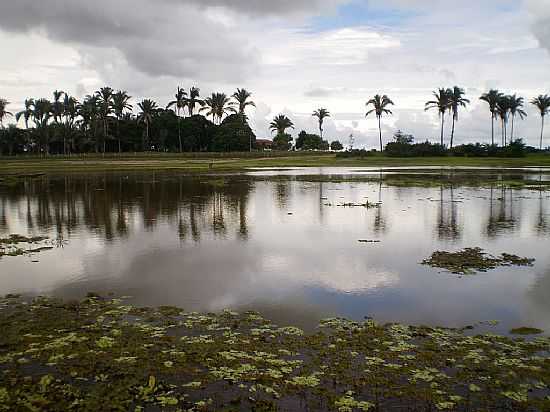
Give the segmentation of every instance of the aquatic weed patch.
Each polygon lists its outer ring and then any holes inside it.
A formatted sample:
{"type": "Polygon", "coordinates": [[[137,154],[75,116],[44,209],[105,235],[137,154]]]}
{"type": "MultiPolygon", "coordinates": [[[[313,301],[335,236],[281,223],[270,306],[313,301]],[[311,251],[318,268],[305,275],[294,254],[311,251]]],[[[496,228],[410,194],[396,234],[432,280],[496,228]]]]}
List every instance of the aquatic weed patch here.
{"type": "Polygon", "coordinates": [[[493,335],[465,336],[458,330],[407,326],[398,324],[380,325],[371,320],[356,322],[338,318],[324,320],[315,334],[306,334],[297,327],[278,327],[254,312],[188,313],[176,308],[135,308],[121,301],[91,297],[81,302],[69,302],[40,298],[27,302],[14,295],[0,300],[0,411],[23,410],[65,411],[69,410],[194,411],[287,411],[304,410],[331,411],[400,410],[549,410],[550,360],[540,354],[550,352],[550,339],[546,337],[525,340],[493,335]]]}
{"type": "Polygon", "coordinates": [[[50,245],[52,243],[44,243],[50,239],[44,236],[38,236],[28,237],[17,234],[13,234],[6,238],[0,238],[0,259],[4,256],[8,256],[12,257],[37,253],[53,249],[54,247],[50,245]]]}
{"type": "Polygon", "coordinates": [[[457,252],[439,251],[434,252],[429,259],[425,259],[422,264],[437,268],[445,269],[452,273],[457,274],[469,275],[478,272],[483,272],[503,266],[532,266],[535,260],[506,253],[502,253],[499,257],[492,256],[483,251],[481,248],[476,247],[474,248],[466,248],[457,252]]]}

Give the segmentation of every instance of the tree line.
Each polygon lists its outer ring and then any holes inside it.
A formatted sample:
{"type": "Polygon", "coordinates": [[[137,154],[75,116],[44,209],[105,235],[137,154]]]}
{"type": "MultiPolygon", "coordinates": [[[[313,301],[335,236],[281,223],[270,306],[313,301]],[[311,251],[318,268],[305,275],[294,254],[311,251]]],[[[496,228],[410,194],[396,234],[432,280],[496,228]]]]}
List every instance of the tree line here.
{"type": "MultiPolygon", "coordinates": [[[[0,144],[4,153],[11,154],[21,153],[64,154],[92,152],[155,151],[238,151],[253,150],[256,146],[256,137],[249,125],[246,111],[248,107],[256,107],[251,93],[243,88],[230,95],[217,92],[201,99],[200,88],[192,87],[188,90],[178,87],[173,99],[163,108],[151,99],[144,99],[137,103],[138,113],[133,112],[132,97],[125,91],[116,91],[109,87],[104,87],[80,101],[63,91],[54,91],[52,100],[44,98],[26,99],[22,110],[14,114],[8,110],[9,101],[0,97],[0,144]],[[24,120],[24,130],[12,124],[5,128],[3,122],[9,117],[14,117],[17,122],[24,120]]],[[[285,132],[289,129],[294,129],[294,123],[288,116],[281,114],[275,117],[270,124],[270,130],[276,134],[273,140],[273,148],[277,150],[341,150],[344,146],[338,141],[329,142],[323,139],[324,121],[332,115],[325,107],[312,112],[318,123],[319,134],[300,133],[293,146],[293,137],[285,132]]],[[[491,145],[495,146],[495,120],[500,121],[501,133],[501,146],[505,147],[514,141],[514,126],[516,119],[524,119],[527,115],[524,109],[525,99],[515,95],[507,95],[495,89],[481,95],[480,99],[488,104],[491,120],[491,145]]],[[[451,115],[452,127],[448,146],[453,149],[455,132],[461,108],[466,108],[471,102],[466,98],[464,89],[456,86],[450,88],[441,88],[433,92],[433,99],[426,102],[424,110],[438,110],[441,126],[440,145],[446,148],[444,135],[446,116],[451,115]]],[[[384,150],[382,134],[382,116],[393,114],[390,108],[396,104],[386,95],[377,94],[366,103],[367,108],[366,117],[374,115],[378,122],[380,151],[384,150]]],[[[545,116],[550,112],[550,95],[540,95],[529,102],[539,110],[541,121],[540,150],[543,146],[545,116]]]]}

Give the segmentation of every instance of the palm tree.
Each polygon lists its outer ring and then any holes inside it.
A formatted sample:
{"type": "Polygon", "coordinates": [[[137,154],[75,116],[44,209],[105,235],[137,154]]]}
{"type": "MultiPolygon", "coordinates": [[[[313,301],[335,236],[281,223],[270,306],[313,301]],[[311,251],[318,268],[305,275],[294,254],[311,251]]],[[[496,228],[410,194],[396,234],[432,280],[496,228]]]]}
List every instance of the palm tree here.
{"type": "Polygon", "coordinates": [[[175,96],[175,100],[171,101],[167,106],[167,110],[168,109],[174,106],[176,107],[176,113],[178,120],[178,128],[179,150],[181,154],[183,150],[182,146],[181,133],[181,124],[180,111],[184,109],[187,104],[187,95],[186,91],[182,88],[178,87],[177,92],[175,96]]]}
{"type": "Polygon", "coordinates": [[[286,115],[280,114],[278,116],[274,117],[273,121],[270,124],[270,131],[277,131],[277,134],[280,135],[285,134],[286,129],[290,128],[294,129],[294,124],[286,115]]]}
{"type": "Polygon", "coordinates": [[[539,95],[538,97],[533,99],[531,102],[540,112],[541,116],[541,127],[540,146],[541,151],[543,146],[544,122],[545,117],[550,111],[550,96],[546,95],[539,95]]]}
{"type": "Polygon", "coordinates": [[[23,117],[24,118],[25,126],[28,130],[28,123],[30,119],[32,116],[34,101],[32,98],[25,100],[25,108],[24,110],[17,113],[16,114],[16,120],[18,123],[21,117],[23,117]]]}
{"type": "Polygon", "coordinates": [[[63,103],[61,99],[63,96],[64,92],[56,90],[53,93],[54,98],[52,104],[52,113],[54,120],[55,123],[58,124],[60,123],[62,115],[63,115],[63,103]]]}
{"type": "Polygon", "coordinates": [[[102,120],[103,126],[103,153],[105,153],[105,149],[108,132],[108,123],[109,115],[113,113],[113,96],[114,90],[109,87],[104,87],[95,93],[98,100],[99,110],[99,114],[102,120]]]}
{"type": "Polygon", "coordinates": [[[11,103],[6,100],[7,99],[0,98],[0,128],[3,128],[3,124],[2,123],[5,117],[9,116],[13,116],[13,114],[12,113],[7,111],[7,106],[11,103]]]}
{"type": "Polygon", "coordinates": [[[256,104],[252,101],[248,100],[252,95],[251,93],[244,89],[239,89],[238,87],[237,91],[231,96],[236,100],[236,104],[238,105],[238,114],[243,115],[244,117],[246,108],[248,106],[256,107],[256,104]]]}
{"type": "Polygon", "coordinates": [[[66,141],[68,133],[72,133],[75,120],[78,115],[78,101],[73,97],[65,93],[63,104],[63,111],[62,113],[65,118],[64,133],[63,140],[63,144],[64,154],[67,154],[66,145],[66,141]]]}
{"type": "MultiPolygon", "coordinates": [[[[143,122],[146,126],[146,141],[149,142],[149,133],[150,125],[152,122],[154,116],[158,109],[156,102],[149,99],[145,99],[141,101],[143,102],[138,103],[138,107],[140,108],[141,112],[138,116],[138,122],[143,122]]],[[[143,145],[145,151],[145,141],[143,145]]]]}
{"type": "Polygon", "coordinates": [[[96,152],[98,152],[98,148],[96,136],[97,122],[99,116],[99,112],[98,97],[94,95],[87,95],[84,99],[83,103],[78,107],[81,120],[80,122],[81,126],[84,130],[85,135],[87,135],[88,130],[91,131],[91,139],[95,147],[96,152]]]}
{"type": "Polygon", "coordinates": [[[380,152],[384,151],[383,150],[382,136],[381,127],[381,119],[384,114],[393,115],[392,111],[387,108],[395,103],[386,95],[382,96],[378,94],[371,99],[366,103],[367,109],[371,104],[374,108],[370,110],[364,115],[367,117],[374,112],[378,120],[379,132],[380,152]]]}
{"type": "Polygon", "coordinates": [[[500,116],[501,121],[502,135],[502,145],[503,147],[507,145],[507,129],[510,107],[510,96],[501,96],[498,102],[497,107],[497,114],[499,118],[500,116]]]}
{"type": "Polygon", "coordinates": [[[325,118],[330,117],[330,113],[327,109],[321,108],[312,113],[312,117],[317,117],[319,125],[320,136],[322,140],[323,134],[323,123],[325,118]]]}
{"type": "Polygon", "coordinates": [[[194,115],[194,110],[197,104],[201,106],[204,105],[204,101],[200,99],[199,100],[200,94],[200,89],[196,87],[191,87],[189,91],[189,92],[187,100],[187,107],[189,115],[192,116],[194,115]]]}
{"type": "Polygon", "coordinates": [[[215,123],[217,118],[219,124],[221,123],[223,116],[230,113],[235,112],[235,109],[230,106],[230,98],[224,93],[212,93],[212,95],[204,100],[203,106],[199,111],[209,111],[205,114],[208,116],[212,116],[213,122],[215,123]]]}
{"type": "Polygon", "coordinates": [[[450,110],[451,99],[451,95],[453,91],[449,89],[440,88],[436,93],[434,90],[433,94],[436,100],[428,101],[425,105],[425,109],[426,111],[434,108],[438,110],[441,121],[441,136],[440,141],[442,147],[444,144],[444,125],[445,115],[448,109],[450,110]]]}
{"type": "Polygon", "coordinates": [[[117,130],[118,150],[120,154],[121,152],[120,125],[120,122],[123,117],[126,110],[131,110],[133,107],[129,102],[131,98],[126,91],[120,91],[120,90],[113,94],[113,107],[114,113],[117,119],[117,130]]]}
{"type": "Polygon", "coordinates": [[[498,116],[497,109],[499,100],[502,98],[503,94],[496,89],[492,89],[483,95],[479,98],[489,104],[489,109],[491,114],[492,128],[492,137],[491,142],[494,147],[494,121],[498,116]]]}
{"type": "Polygon", "coordinates": [[[48,100],[42,98],[34,101],[32,117],[36,127],[39,133],[40,139],[40,144],[41,148],[45,150],[46,155],[49,154],[49,146],[48,123],[52,114],[52,103],[48,100]]]}
{"type": "Polygon", "coordinates": [[[450,97],[450,107],[452,115],[452,129],[450,143],[450,148],[453,148],[454,135],[455,129],[455,122],[458,121],[459,111],[459,107],[466,107],[470,102],[470,100],[464,98],[465,90],[457,86],[453,86],[455,87],[451,90],[450,97]]]}
{"type": "Polygon", "coordinates": [[[514,138],[514,121],[517,114],[522,121],[528,114],[523,110],[524,103],[524,99],[521,97],[517,97],[515,93],[514,95],[509,96],[509,105],[511,118],[512,120],[511,125],[511,129],[510,142],[513,142],[514,138]]]}

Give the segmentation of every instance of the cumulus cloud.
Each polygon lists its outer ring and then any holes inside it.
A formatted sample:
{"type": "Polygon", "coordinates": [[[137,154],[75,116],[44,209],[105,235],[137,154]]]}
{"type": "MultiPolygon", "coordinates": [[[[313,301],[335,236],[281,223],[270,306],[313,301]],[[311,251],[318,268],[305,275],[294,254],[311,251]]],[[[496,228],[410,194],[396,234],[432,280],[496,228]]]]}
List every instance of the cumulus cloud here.
{"type": "Polygon", "coordinates": [[[533,23],[533,32],[542,47],[544,47],[550,53],[550,0],[528,0],[527,5],[528,3],[529,10],[532,14],[534,22],[533,23]]]}

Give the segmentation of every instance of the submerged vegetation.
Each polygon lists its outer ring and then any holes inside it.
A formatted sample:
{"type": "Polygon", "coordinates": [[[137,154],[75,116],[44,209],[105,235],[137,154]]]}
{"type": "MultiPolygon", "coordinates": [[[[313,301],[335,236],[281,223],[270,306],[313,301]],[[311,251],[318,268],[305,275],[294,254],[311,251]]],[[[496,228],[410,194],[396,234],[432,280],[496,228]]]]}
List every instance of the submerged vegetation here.
{"type": "Polygon", "coordinates": [[[38,236],[28,237],[16,234],[13,234],[6,238],[0,238],[0,259],[4,256],[8,256],[12,257],[37,253],[53,249],[53,245],[43,243],[50,238],[43,236],[38,236]]]}
{"type": "Polygon", "coordinates": [[[0,410],[94,411],[99,410],[275,411],[280,410],[356,411],[399,409],[416,410],[524,410],[541,411],[550,409],[550,358],[550,338],[543,337],[527,340],[494,335],[466,336],[459,330],[408,326],[398,324],[378,325],[373,321],[355,322],[335,318],[322,321],[316,334],[308,335],[296,327],[275,325],[254,312],[238,313],[227,311],[217,314],[187,313],[176,307],[140,308],[125,305],[121,299],[104,299],[94,293],[82,302],[65,302],[43,297],[28,301],[11,294],[0,301],[0,410]]]}
{"type": "Polygon", "coordinates": [[[469,275],[478,272],[483,272],[503,266],[532,266],[535,260],[506,253],[502,253],[499,257],[495,257],[488,254],[478,247],[473,248],[466,248],[456,252],[438,251],[434,252],[430,258],[423,261],[422,264],[438,268],[447,269],[450,273],[469,275]]]}

